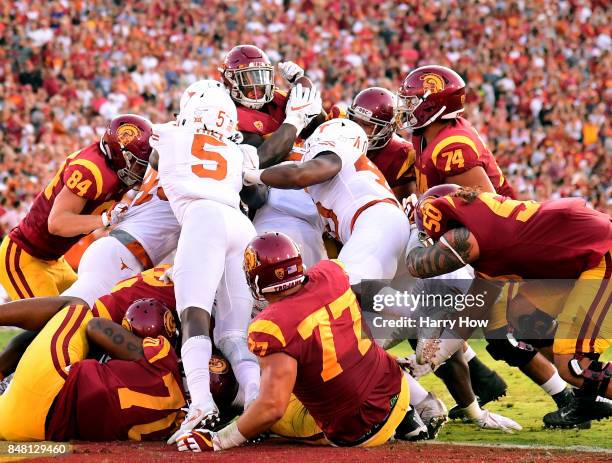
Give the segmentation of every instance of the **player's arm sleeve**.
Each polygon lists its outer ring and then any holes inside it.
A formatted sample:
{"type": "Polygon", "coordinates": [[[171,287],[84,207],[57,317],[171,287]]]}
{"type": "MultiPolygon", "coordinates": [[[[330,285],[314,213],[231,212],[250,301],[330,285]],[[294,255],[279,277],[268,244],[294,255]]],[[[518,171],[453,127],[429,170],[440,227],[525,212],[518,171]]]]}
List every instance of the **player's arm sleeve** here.
{"type": "Polygon", "coordinates": [[[276,322],[263,318],[258,317],[249,325],[248,332],[248,346],[251,351],[259,357],[264,357],[276,353],[284,353],[293,356],[291,349],[289,344],[290,340],[276,322]]]}
{"type": "Polygon", "coordinates": [[[178,361],[176,354],[170,342],[163,336],[159,336],[155,339],[150,337],[143,339],[142,344],[143,348],[144,358],[148,363],[163,369],[172,370],[178,361]]]}
{"type": "Polygon", "coordinates": [[[485,167],[485,164],[481,157],[478,146],[475,141],[464,135],[456,135],[443,140],[436,145],[432,152],[432,161],[443,178],[455,176],[463,173],[477,166],[485,167]]]}
{"type": "Polygon", "coordinates": [[[91,160],[79,158],[71,161],[64,171],[63,176],[63,182],[65,187],[73,193],[88,200],[96,200],[100,198],[104,191],[104,181],[101,167],[91,160]]]}

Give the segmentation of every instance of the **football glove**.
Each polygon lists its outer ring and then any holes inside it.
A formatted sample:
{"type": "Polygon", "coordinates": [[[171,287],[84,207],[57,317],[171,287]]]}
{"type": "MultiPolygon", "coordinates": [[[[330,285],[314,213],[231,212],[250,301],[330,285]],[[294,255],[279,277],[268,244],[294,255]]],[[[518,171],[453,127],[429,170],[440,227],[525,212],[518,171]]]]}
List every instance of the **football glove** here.
{"type": "Polygon", "coordinates": [[[400,367],[406,371],[417,380],[422,377],[432,372],[432,368],[430,364],[420,365],[422,364],[417,363],[415,354],[411,354],[410,356],[402,358],[397,358],[396,360],[400,367]]]}
{"type": "Polygon", "coordinates": [[[248,169],[252,170],[259,169],[259,159],[258,155],[257,150],[254,146],[244,144],[242,145],[238,145],[239,149],[243,152],[243,171],[248,169]]]}
{"type": "Polygon", "coordinates": [[[420,338],[417,343],[416,352],[416,360],[420,365],[430,364],[434,371],[438,367],[454,354],[457,350],[463,346],[464,340],[458,337],[450,330],[446,329],[439,338],[420,338]]]}
{"type": "Polygon", "coordinates": [[[480,418],[473,420],[481,429],[498,429],[504,432],[509,433],[522,430],[522,426],[513,420],[509,418],[491,412],[483,409],[480,418]]]}
{"type": "Polygon", "coordinates": [[[404,212],[408,218],[409,222],[414,225],[415,221],[415,214],[417,202],[417,197],[414,193],[402,200],[402,207],[404,212]]]}
{"type": "Polygon", "coordinates": [[[101,214],[102,223],[105,228],[118,224],[123,218],[128,209],[128,205],[121,203],[116,203],[114,206],[101,214]]]}
{"type": "Polygon", "coordinates": [[[322,112],[322,102],[320,94],[316,87],[308,88],[304,88],[300,83],[292,88],[286,107],[286,117],[283,123],[291,124],[296,128],[298,134],[318,115],[322,112]]]}
{"type": "Polygon", "coordinates": [[[180,451],[203,452],[215,450],[213,441],[215,437],[215,433],[209,430],[202,428],[193,429],[178,437],[176,440],[177,449],[180,451]]]}
{"type": "Polygon", "coordinates": [[[289,83],[293,83],[297,79],[304,75],[304,70],[297,64],[291,61],[286,61],[278,64],[279,75],[289,83]]]}

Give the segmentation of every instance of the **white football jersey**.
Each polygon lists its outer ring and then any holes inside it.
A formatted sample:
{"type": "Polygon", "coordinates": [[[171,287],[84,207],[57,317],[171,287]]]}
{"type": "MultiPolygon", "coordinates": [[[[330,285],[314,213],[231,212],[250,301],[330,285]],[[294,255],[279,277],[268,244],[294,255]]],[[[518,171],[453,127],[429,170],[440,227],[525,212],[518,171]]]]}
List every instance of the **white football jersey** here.
{"type": "Polygon", "coordinates": [[[215,133],[203,130],[195,130],[188,128],[179,127],[174,123],[154,125],[154,132],[150,140],[151,146],[159,152],[158,174],[161,184],[179,223],[183,222],[185,211],[193,200],[207,199],[238,208],[240,201],[239,193],[242,187],[243,154],[237,145],[215,133]]]}
{"type": "Polygon", "coordinates": [[[342,167],[339,173],[331,179],[323,183],[309,186],[306,190],[312,198],[329,232],[345,244],[349,240],[354,219],[367,205],[375,202],[386,201],[397,203],[394,195],[381,172],[366,156],[367,148],[367,138],[362,140],[358,137],[350,144],[327,141],[310,147],[302,159],[302,163],[312,159],[325,150],[333,151],[341,158],[342,167]]]}
{"type": "Polygon", "coordinates": [[[127,232],[139,241],[154,265],[158,265],[167,255],[176,249],[180,232],[180,227],[162,187],[159,184],[158,172],[149,167],[139,192],[132,202],[124,218],[116,228],[127,232]]]}

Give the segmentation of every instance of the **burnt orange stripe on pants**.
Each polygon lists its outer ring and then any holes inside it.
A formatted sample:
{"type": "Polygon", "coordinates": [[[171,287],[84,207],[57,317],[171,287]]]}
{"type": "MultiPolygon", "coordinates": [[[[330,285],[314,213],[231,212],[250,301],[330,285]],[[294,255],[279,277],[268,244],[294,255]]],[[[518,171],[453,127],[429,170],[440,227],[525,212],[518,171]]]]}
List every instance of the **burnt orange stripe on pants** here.
{"type": "Polygon", "coordinates": [[[58,338],[64,330],[69,321],[74,313],[76,306],[70,306],[66,315],[59,327],[54,334],[51,340],[51,355],[54,367],[60,376],[65,379],[67,378],[67,372],[62,368],[58,354],[59,350],[56,347],[58,342],[58,338]]]}
{"type": "Polygon", "coordinates": [[[19,263],[20,258],[22,251],[21,247],[16,246],[17,250],[15,256],[15,268],[17,275],[27,294],[31,298],[35,296],[29,285],[25,276],[20,268],[19,263]]]}
{"type": "Polygon", "coordinates": [[[20,299],[25,299],[25,297],[21,290],[18,286],[15,280],[13,273],[11,269],[11,260],[10,256],[12,251],[13,246],[15,246],[13,241],[9,239],[7,250],[5,258],[5,266],[10,282],[20,299]]]}
{"type": "MultiPolygon", "coordinates": [[[[605,275],[594,299],[590,306],[584,319],[575,345],[576,352],[582,352],[582,347],[587,330],[591,323],[593,315],[597,308],[609,282],[612,271],[612,265],[609,265],[609,253],[607,253],[605,257],[606,261],[606,268],[605,275]]],[[[580,280],[576,283],[579,284],[580,280]]],[[[594,337],[590,340],[593,341],[594,337]]]]}
{"type": "Polygon", "coordinates": [[[62,351],[64,363],[62,363],[66,366],[72,364],[69,353],[69,347],[70,341],[76,332],[80,327],[88,311],[83,305],[79,305],[74,308],[80,310],[80,314],[78,316],[76,320],[70,328],[62,343],[62,351]]]}
{"type": "MultiPolygon", "coordinates": [[[[597,337],[599,333],[604,320],[608,312],[608,309],[612,303],[612,292],[608,297],[608,298],[599,316],[594,329],[589,345],[591,351],[593,351],[595,342],[597,337]]],[[[604,278],[609,282],[610,278],[612,275],[612,256],[609,251],[605,256],[606,268],[606,272],[604,278]]]]}

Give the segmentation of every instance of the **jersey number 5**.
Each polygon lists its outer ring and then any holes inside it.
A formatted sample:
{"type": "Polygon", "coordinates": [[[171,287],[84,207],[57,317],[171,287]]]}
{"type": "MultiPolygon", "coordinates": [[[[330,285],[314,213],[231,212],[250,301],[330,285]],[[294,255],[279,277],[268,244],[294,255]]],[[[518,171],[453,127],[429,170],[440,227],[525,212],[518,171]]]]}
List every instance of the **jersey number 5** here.
{"type": "Polygon", "coordinates": [[[201,178],[208,178],[219,181],[225,178],[227,174],[227,161],[222,154],[207,148],[211,147],[222,147],[227,145],[223,141],[219,140],[208,134],[195,134],[193,139],[191,151],[192,155],[201,160],[208,161],[208,165],[214,163],[216,167],[211,169],[204,166],[204,164],[196,164],[191,167],[193,173],[201,178]]]}
{"type": "MultiPolygon", "coordinates": [[[[321,341],[323,358],[321,376],[324,381],[328,381],[339,375],[343,370],[337,358],[336,345],[331,327],[331,322],[330,315],[335,320],[342,316],[345,310],[349,310],[353,323],[353,329],[357,342],[357,347],[362,357],[368,351],[372,344],[371,340],[362,336],[362,322],[360,309],[357,303],[355,295],[350,288],[343,295],[328,305],[321,308],[314,312],[302,321],[298,326],[298,332],[304,341],[313,335],[315,329],[318,329],[321,341]]],[[[349,340],[345,339],[342,341],[346,342],[349,340]]]]}

